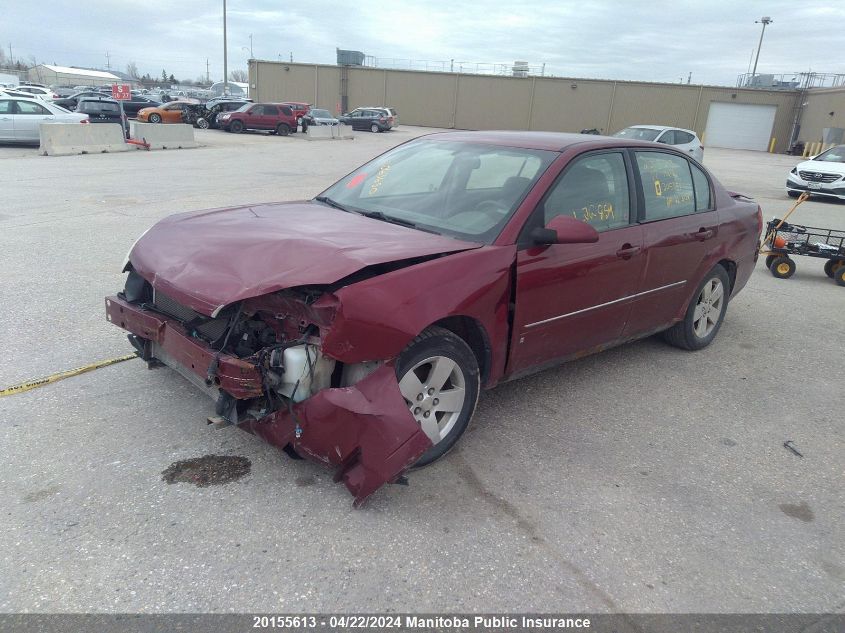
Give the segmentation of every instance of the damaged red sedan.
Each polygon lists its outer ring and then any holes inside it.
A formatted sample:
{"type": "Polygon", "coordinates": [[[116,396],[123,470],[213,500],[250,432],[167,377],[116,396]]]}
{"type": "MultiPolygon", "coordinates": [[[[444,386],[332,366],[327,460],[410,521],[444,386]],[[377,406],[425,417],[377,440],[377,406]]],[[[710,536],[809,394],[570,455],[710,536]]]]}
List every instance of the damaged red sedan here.
{"type": "Polygon", "coordinates": [[[755,264],[762,218],[759,206],[741,195],[728,192],[697,162],[666,146],[623,139],[549,133],[501,132],[454,132],[429,135],[398,146],[356,170],[312,200],[177,214],[162,220],[141,237],[129,252],[125,290],[106,299],[107,320],[125,329],[138,354],[151,365],[167,364],[216,400],[216,426],[236,425],[293,454],[330,465],[360,504],[384,483],[401,481],[408,468],[427,464],[446,454],[468,427],[481,388],[660,331],[669,343],[691,351],[707,347],[722,326],[729,299],[745,286],[755,264]]]}

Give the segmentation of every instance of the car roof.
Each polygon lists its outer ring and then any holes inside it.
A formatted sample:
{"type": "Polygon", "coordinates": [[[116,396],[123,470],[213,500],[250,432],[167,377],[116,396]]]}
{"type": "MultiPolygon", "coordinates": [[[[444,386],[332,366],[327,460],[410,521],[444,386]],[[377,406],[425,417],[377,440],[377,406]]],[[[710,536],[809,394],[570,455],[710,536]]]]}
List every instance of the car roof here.
{"type": "Polygon", "coordinates": [[[680,130],[697,136],[695,131],[687,129],[674,126],[663,126],[655,125],[640,124],[636,125],[632,125],[628,126],[622,129],[638,128],[636,129],[646,129],[662,131],[669,130],[680,130]]]}
{"type": "MultiPolygon", "coordinates": [[[[656,143],[607,136],[573,133],[526,131],[456,131],[429,134],[418,138],[437,140],[487,144],[518,148],[554,151],[562,151],[572,146],[583,145],[590,149],[596,149],[618,147],[655,147],[656,143]]],[[[665,148],[669,146],[660,146],[665,148]]]]}

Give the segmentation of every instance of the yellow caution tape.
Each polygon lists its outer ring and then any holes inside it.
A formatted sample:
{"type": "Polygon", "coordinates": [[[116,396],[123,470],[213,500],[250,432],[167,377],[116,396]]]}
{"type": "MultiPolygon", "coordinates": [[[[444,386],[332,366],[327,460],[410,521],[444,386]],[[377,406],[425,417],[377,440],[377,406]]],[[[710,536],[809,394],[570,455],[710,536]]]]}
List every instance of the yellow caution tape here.
{"type": "Polygon", "coordinates": [[[16,385],[0,390],[0,397],[21,393],[74,376],[114,364],[129,360],[138,357],[135,353],[127,355],[93,363],[80,367],[53,374],[49,376],[16,385]]]}

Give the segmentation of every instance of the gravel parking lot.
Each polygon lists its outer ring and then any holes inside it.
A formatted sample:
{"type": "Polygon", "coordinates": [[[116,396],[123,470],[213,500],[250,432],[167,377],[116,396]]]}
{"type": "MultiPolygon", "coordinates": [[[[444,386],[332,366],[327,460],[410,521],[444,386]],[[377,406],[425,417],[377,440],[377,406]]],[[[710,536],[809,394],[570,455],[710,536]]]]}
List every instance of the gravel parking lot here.
{"type": "MultiPolygon", "coordinates": [[[[361,510],[353,510],[348,492],[318,465],[293,460],[239,429],[212,430],[204,423],[214,404],[168,368],[150,371],[136,359],[0,400],[0,483],[6,500],[0,518],[0,612],[245,612],[390,611],[407,612],[668,612],[827,612],[845,609],[845,530],[843,400],[845,291],[823,275],[821,260],[798,258],[798,271],[791,280],[776,280],[760,262],[747,287],[730,306],[724,326],[711,348],[689,354],[650,338],[484,392],[472,427],[447,459],[410,475],[410,486],[386,486],[361,510]],[[163,481],[162,474],[173,462],[210,454],[249,458],[252,471],[233,483],[203,487],[163,481]],[[803,458],[783,448],[792,439],[803,458]]],[[[32,148],[0,147],[0,248],[3,276],[0,293],[0,388],[131,351],[123,333],[104,320],[103,297],[123,287],[122,260],[134,240],[156,220],[178,211],[309,197],[384,149],[430,130],[406,126],[386,134],[359,133],[354,141],[307,142],[303,138],[197,131],[201,149],[46,158],[32,148]]],[[[767,220],[790,209],[783,183],[796,157],[709,148],[704,161],[725,185],[759,200],[767,220]]],[[[845,203],[808,201],[792,216],[796,222],[845,230],[845,203]]]]}

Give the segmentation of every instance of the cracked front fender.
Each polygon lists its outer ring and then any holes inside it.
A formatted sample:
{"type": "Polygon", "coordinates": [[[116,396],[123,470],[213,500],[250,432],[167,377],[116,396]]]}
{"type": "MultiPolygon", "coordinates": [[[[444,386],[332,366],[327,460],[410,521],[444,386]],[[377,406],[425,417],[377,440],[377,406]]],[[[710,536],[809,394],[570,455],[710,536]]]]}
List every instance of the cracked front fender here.
{"type": "Polygon", "coordinates": [[[413,418],[400,392],[393,363],[388,362],[353,386],[323,390],[308,399],[293,406],[292,410],[279,410],[261,419],[240,423],[241,428],[280,448],[290,445],[302,456],[335,467],[335,481],[342,481],[355,498],[354,504],[357,508],[374,492],[384,484],[397,480],[432,444],[413,418]]]}

